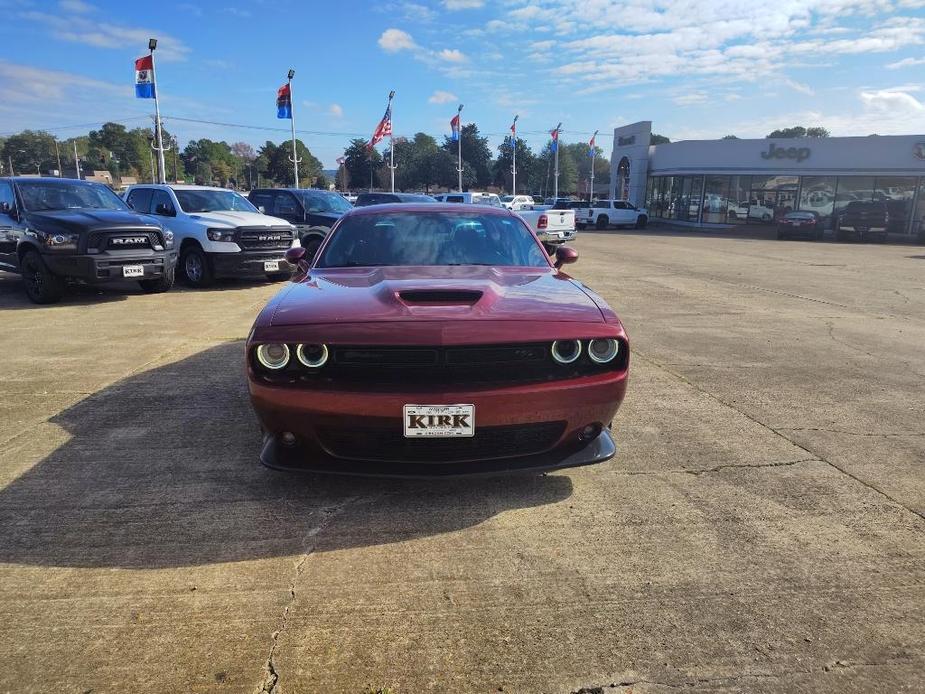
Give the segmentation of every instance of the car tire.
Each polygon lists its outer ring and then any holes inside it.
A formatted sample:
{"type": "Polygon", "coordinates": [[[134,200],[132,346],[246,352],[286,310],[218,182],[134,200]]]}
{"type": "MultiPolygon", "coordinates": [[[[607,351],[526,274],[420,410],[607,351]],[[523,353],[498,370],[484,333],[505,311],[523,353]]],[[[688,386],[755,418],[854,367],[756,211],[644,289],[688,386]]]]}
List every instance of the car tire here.
{"type": "Polygon", "coordinates": [[[58,302],[63,295],[65,287],[64,279],[51,273],[38,252],[29,249],[24,255],[20,264],[27,296],[35,304],[50,304],[58,302]]]}
{"type": "Polygon", "coordinates": [[[817,229],[814,233],[813,238],[817,241],[823,241],[825,236],[825,233],[823,229],[817,229]]]}
{"type": "Polygon", "coordinates": [[[288,281],[292,276],[288,273],[267,273],[267,280],[271,282],[279,282],[288,281]]]}
{"type": "Polygon", "coordinates": [[[779,231],[778,231],[776,236],[778,241],[779,240],[785,240],[786,236],[783,232],[779,231]]]}
{"type": "Polygon", "coordinates": [[[584,230],[585,228],[585,224],[582,224],[576,223],[576,230],[584,230]]]}
{"type": "Polygon", "coordinates": [[[606,230],[609,225],[609,219],[607,215],[599,215],[596,221],[596,229],[601,230],[606,230]]]}
{"type": "Polygon", "coordinates": [[[727,218],[733,220],[737,220],[738,216],[736,212],[731,210],[727,212],[727,218]]]}
{"type": "Polygon", "coordinates": [[[175,269],[165,270],[164,275],[160,278],[148,280],[142,280],[138,282],[143,292],[151,294],[162,293],[169,291],[175,284],[175,269]]]}
{"type": "Polygon", "coordinates": [[[324,239],[313,236],[301,238],[300,243],[306,249],[305,260],[309,262],[313,259],[324,239]]]}
{"type": "Polygon", "coordinates": [[[203,288],[212,285],[214,281],[214,273],[207,257],[200,247],[196,246],[189,246],[181,253],[180,264],[181,269],[185,282],[190,286],[196,288],[203,288]]]}
{"type": "Polygon", "coordinates": [[[761,219],[763,222],[767,222],[771,221],[771,216],[766,213],[762,215],[761,219]]]}
{"type": "Polygon", "coordinates": [[[648,220],[646,215],[638,215],[635,226],[636,229],[645,229],[647,225],[648,220]]]}

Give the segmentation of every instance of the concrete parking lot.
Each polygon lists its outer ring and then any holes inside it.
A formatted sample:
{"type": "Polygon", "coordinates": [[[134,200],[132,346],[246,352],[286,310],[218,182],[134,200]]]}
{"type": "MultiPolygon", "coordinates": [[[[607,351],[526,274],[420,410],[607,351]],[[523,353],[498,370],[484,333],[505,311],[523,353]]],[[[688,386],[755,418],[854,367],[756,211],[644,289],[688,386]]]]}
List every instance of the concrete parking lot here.
{"type": "Polygon", "coordinates": [[[614,428],[620,451],[611,463],[544,476],[460,481],[381,481],[287,476],[258,466],[259,433],[248,403],[242,368],[242,343],[258,310],[280,286],[229,282],[209,291],[143,295],[134,290],[82,290],[52,308],[29,305],[15,276],[0,274],[0,692],[438,692],[921,691],[925,664],[925,253],[922,247],[767,241],[652,231],[583,233],[575,245],[583,256],[572,272],[606,297],[623,317],[634,345],[630,389],[614,428]]]}

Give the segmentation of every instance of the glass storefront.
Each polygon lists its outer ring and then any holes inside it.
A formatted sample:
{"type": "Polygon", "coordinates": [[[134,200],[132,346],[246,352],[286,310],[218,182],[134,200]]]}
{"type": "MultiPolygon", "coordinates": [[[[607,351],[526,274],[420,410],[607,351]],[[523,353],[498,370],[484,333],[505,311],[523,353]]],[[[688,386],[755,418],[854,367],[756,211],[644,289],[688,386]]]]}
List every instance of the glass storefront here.
{"type": "Polygon", "coordinates": [[[837,215],[852,201],[886,201],[890,217],[889,231],[895,234],[925,235],[925,178],[908,177],[830,176],[809,176],[753,175],[735,176],[715,175],[695,176],[651,176],[647,181],[646,204],[651,217],[690,223],[717,224],[772,224],[789,211],[802,210],[815,212],[826,229],[833,229],[837,215]]]}

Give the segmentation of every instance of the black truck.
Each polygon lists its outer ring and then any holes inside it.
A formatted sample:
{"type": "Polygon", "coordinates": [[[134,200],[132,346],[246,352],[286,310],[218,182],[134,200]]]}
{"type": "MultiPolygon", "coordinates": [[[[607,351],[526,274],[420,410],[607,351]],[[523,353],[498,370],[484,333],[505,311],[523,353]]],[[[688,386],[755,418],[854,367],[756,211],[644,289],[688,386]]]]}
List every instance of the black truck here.
{"type": "Polygon", "coordinates": [[[316,189],[253,189],[248,196],[249,201],[266,214],[283,219],[296,226],[301,246],[306,248],[306,258],[312,258],[327,234],[339,218],[353,207],[343,196],[335,192],[316,189]]]}
{"type": "Polygon", "coordinates": [[[836,240],[845,242],[851,238],[857,238],[861,243],[874,238],[880,242],[886,242],[890,221],[889,210],[885,201],[850,201],[846,207],[836,216],[836,240]]]}
{"type": "Polygon", "coordinates": [[[0,270],[21,273],[29,299],[38,304],[54,303],[61,298],[69,280],[95,284],[119,280],[136,280],[145,292],[156,293],[169,290],[173,286],[176,261],[173,234],[152,217],[135,213],[105,185],[72,179],[11,177],[0,179],[0,270]]]}

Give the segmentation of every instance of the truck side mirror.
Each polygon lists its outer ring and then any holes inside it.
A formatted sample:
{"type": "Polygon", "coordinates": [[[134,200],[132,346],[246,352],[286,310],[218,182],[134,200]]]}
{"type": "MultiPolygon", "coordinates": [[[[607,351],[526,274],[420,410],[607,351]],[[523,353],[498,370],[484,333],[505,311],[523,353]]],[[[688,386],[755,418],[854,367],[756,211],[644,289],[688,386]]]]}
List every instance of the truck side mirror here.
{"type": "Polygon", "coordinates": [[[156,205],[155,210],[155,215],[165,216],[169,216],[171,217],[176,216],[176,211],[170,206],[162,203],[156,205]]]}
{"type": "Polygon", "coordinates": [[[579,255],[577,250],[567,246],[560,246],[556,250],[555,254],[556,258],[555,266],[557,269],[564,265],[575,263],[578,259],[579,255]]]}
{"type": "Polygon", "coordinates": [[[266,211],[265,206],[261,205],[257,207],[258,211],[262,214],[266,214],[266,211]]]}

